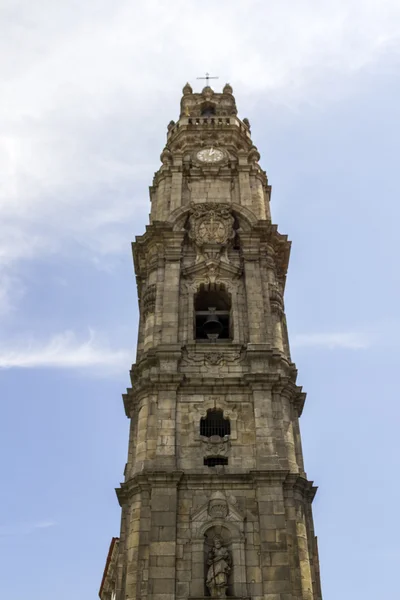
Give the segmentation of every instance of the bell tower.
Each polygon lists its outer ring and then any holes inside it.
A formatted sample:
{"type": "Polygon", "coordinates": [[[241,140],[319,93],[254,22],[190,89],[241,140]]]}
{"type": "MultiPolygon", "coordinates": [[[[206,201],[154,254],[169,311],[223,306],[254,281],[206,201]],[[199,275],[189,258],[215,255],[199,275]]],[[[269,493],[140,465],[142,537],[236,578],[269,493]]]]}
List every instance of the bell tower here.
{"type": "Polygon", "coordinates": [[[117,492],[122,511],[120,540],[114,541],[100,592],[101,600],[198,600],[210,597],[261,600],[321,600],[318,556],[311,507],[316,490],[304,472],[299,423],[306,395],[296,384],[297,370],[291,361],[283,298],[291,243],[270,220],[270,188],[265,171],[259,166],[260,155],[251,138],[250,122],[238,117],[235,99],[228,83],[219,94],[208,86],[196,94],[188,83],[183,89],[179,120],[169,122],[166,145],[161,154],[161,164],[150,188],[151,213],[146,232],[132,243],[140,310],[137,358],[131,372],[132,386],[123,397],[126,414],[130,421],[129,448],[124,480],[117,492]]]}

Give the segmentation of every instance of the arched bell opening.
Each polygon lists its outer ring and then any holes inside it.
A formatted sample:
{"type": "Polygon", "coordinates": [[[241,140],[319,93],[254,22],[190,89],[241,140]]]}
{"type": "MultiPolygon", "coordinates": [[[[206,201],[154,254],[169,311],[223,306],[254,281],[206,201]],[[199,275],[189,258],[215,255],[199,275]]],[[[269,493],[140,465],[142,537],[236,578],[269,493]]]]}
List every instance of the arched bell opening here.
{"type": "Polygon", "coordinates": [[[228,293],[224,284],[201,284],[199,291],[195,294],[194,301],[194,314],[195,318],[194,329],[194,336],[197,341],[202,341],[233,340],[233,331],[231,313],[231,295],[228,293]]]}
{"type": "Polygon", "coordinates": [[[204,103],[201,108],[201,116],[205,117],[214,116],[216,115],[216,108],[214,104],[208,103],[204,103]]]}

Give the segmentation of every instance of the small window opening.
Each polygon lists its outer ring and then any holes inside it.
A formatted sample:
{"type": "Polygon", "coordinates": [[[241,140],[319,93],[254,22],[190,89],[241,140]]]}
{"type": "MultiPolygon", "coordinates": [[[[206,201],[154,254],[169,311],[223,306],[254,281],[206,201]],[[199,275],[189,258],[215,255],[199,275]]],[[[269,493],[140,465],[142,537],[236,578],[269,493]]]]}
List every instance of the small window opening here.
{"type": "Polygon", "coordinates": [[[228,458],[224,457],[206,457],[208,458],[204,458],[204,465],[210,467],[214,467],[220,465],[228,465],[228,458]]]}
{"type": "Polygon", "coordinates": [[[207,117],[211,116],[215,116],[216,113],[215,106],[211,105],[207,105],[203,107],[201,111],[201,116],[207,117]]]}
{"type": "Polygon", "coordinates": [[[215,436],[223,437],[226,435],[230,435],[231,431],[229,419],[224,418],[222,410],[216,409],[209,409],[207,413],[206,417],[201,418],[200,423],[200,436],[210,437],[215,436]]]}
{"type": "Polygon", "coordinates": [[[231,306],[230,294],[226,290],[223,284],[217,284],[206,286],[202,284],[198,293],[196,294],[194,303],[195,313],[195,339],[216,341],[218,339],[232,339],[231,306]]]}

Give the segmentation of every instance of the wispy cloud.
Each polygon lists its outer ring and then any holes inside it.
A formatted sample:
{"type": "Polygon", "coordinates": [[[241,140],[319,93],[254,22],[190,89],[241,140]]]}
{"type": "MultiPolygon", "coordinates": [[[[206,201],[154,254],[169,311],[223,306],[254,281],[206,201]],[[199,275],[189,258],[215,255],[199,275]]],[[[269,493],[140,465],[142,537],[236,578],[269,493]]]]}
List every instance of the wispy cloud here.
{"type": "Polygon", "coordinates": [[[101,372],[106,374],[129,368],[129,361],[132,361],[132,353],[126,350],[113,350],[105,341],[100,341],[94,332],[90,332],[89,338],[80,341],[73,331],[66,331],[54,336],[46,342],[31,341],[23,344],[13,345],[8,342],[7,346],[0,347],[0,368],[6,369],[17,368],[51,368],[74,369],[92,369],[101,368],[101,372]]]}
{"type": "Polygon", "coordinates": [[[7,268],[3,269],[0,266],[0,317],[2,317],[12,311],[13,311],[17,303],[24,293],[24,287],[21,280],[7,268]]]}
{"type": "Polygon", "coordinates": [[[45,520],[32,523],[20,523],[4,525],[0,525],[0,537],[11,536],[19,536],[28,535],[36,532],[40,530],[48,529],[56,526],[56,522],[52,520],[45,520]]]}
{"type": "MultiPolygon", "coordinates": [[[[167,4],[161,0],[150,0],[145,4],[123,0],[117,3],[88,1],[77,6],[43,0],[27,4],[4,0],[2,4],[2,29],[0,39],[0,67],[3,74],[1,87],[0,134],[0,264],[6,277],[13,278],[18,261],[37,259],[51,254],[87,256],[92,260],[107,253],[124,252],[135,225],[147,217],[148,199],[145,191],[158,162],[157,158],[165,141],[166,123],[176,115],[180,89],[187,79],[192,79],[210,64],[223,76],[218,84],[231,81],[243,109],[265,93],[271,101],[296,108],[304,102],[323,103],[337,100],[352,84],[354,72],[375,64],[381,58],[389,64],[400,48],[399,28],[400,6],[397,0],[366,3],[362,0],[340,0],[326,3],[253,0],[225,2],[204,1],[200,12],[196,1],[178,0],[167,4]],[[204,30],[213,43],[204,43],[204,30]]],[[[14,305],[18,297],[10,287],[4,306],[14,305]]]]}
{"type": "Polygon", "coordinates": [[[354,332],[338,332],[336,333],[322,333],[296,334],[292,337],[291,345],[293,348],[310,347],[331,349],[342,349],[359,350],[368,348],[371,344],[371,341],[366,334],[354,332]]]}

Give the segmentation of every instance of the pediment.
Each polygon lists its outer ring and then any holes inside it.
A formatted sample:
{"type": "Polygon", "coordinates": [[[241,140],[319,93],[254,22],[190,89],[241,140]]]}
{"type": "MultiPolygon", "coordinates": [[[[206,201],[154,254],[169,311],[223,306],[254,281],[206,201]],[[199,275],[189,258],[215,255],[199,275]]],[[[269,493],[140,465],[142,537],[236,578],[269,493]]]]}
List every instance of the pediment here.
{"type": "Polygon", "coordinates": [[[222,492],[214,492],[208,501],[196,510],[194,512],[191,519],[193,524],[199,525],[206,522],[210,522],[214,520],[221,520],[236,523],[243,523],[244,518],[234,505],[234,504],[227,499],[222,492]]]}
{"type": "Polygon", "coordinates": [[[214,280],[218,277],[232,279],[240,277],[242,269],[224,261],[219,259],[207,259],[182,269],[182,276],[184,277],[196,279],[198,278],[214,280]]]}

